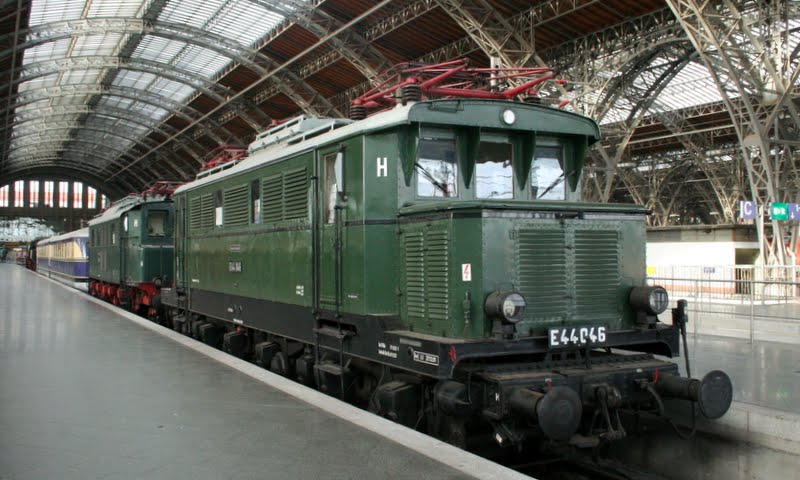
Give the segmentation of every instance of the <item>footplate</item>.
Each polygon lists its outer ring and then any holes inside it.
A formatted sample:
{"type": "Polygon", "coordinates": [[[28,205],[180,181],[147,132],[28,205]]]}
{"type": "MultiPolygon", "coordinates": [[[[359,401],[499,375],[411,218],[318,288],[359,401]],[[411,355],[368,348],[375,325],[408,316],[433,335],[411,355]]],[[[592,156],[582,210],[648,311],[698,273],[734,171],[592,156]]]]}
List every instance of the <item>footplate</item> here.
{"type": "Polygon", "coordinates": [[[636,382],[657,382],[660,376],[678,375],[678,366],[671,362],[659,360],[650,355],[630,355],[604,354],[593,356],[588,366],[585,360],[577,360],[483,367],[468,373],[474,379],[479,378],[485,383],[483,416],[493,421],[501,421],[522,414],[526,416],[542,416],[534,410],[550,403],[539,401],[551,392],[558,390],[558,397],[562,399],[570,397],[570,404],[561,402],[561,408],[568,407],[574,410],[576,401],[582,410],[591,410],[600,404],[596,394],[602,386],[602,391],[613,391],[618,398],[611,399],[616,405],[630,405],[652,400],[651,395],[636,382]],[[567,394],[567,390],[574,392],[575,396],[567,394]]]}

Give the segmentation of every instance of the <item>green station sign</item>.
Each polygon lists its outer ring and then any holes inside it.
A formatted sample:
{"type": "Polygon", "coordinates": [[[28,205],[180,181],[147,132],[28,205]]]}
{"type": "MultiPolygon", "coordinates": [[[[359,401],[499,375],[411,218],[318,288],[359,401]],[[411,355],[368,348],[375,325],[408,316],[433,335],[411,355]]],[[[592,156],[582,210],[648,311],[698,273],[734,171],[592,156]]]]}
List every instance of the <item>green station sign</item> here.
{"type": "Polygon", "coordinates": [[[774,202],[771,205],[770,213],[771,211],[771,219],[776,220],[788,220],[789,216],[789,203],[774,202]]]}

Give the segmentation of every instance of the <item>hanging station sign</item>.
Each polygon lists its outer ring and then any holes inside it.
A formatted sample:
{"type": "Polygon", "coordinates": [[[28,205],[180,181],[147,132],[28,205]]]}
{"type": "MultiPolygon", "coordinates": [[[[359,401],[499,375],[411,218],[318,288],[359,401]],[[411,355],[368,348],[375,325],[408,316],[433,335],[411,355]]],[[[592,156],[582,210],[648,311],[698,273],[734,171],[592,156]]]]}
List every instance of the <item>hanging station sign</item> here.
{"type": "MultiPolygon", "coordinates": [[[[794,203],[774,202],[770,204],[769,215],[771,220],[785,221],[790,220],[800,220],[800,204],[794,203]]],[[[756,219],[758,215],[758,207],[754,201],[740,201],[739,219],[756,219]]]]}

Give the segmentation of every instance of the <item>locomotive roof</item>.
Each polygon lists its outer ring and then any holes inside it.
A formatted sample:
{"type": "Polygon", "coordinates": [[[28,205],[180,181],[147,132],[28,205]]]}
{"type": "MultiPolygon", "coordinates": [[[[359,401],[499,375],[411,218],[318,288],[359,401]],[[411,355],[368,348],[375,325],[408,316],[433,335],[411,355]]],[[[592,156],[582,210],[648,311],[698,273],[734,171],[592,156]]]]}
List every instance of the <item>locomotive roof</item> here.
{"type": "Polygon", "coordinates": [[[76,238],[89,238],[89,231],[88,227],[84,228],[70,232],[46,238],[38,242],[38,245],[44,245],[57,242],[71,239],[76,238]]]}
{"type": "Polygon", "coordinates": [[[145,195],[132,194],[118,201],[113,204],[103,212],[89,221],[89,226],[93,226],[105,222],[109,220],[118,218],[124,213],[142,204],[166,200],[169,196],[160,194],[151,195],[143,196],[145,195]]]}
{"type": "MultiPolygon", "coordinates": [[[[423,121],[440,124],[464,125],[461,115],[452,116],[453,112],[461,112],[463,104],[491,106],[497,108],[510,107],[533,111],[545,116],[546,120],[537,125],[537,131],[544,132],[559,133],[558,122],[548,121],[552,119],[568,119],[574,123],[571,127],[578,131],[563,132],[573,134],[577,133],[588,136],[590,144],[600,139],[599,126],[591,118],[550,107],[510,101],[457,99],[459,100],[433,100],[400,105],[390,110],[373,115],[363,120],[354,122],[312,138],[295,144],[278,143],[257,151],[251,156],[230,168],[183,185],[177,189],[175,193],[187,191],[245,172],[255,169],[265,164],[278,161],[329,143],[358,134],[363,134],[417,121],[423,121]],[[449,107],[437,109],[436,106],[449,107]]],[[[492,122],[484,118],[479,118],[473,122],[476,126],[499,127],[494,118],[499,116],[492,116],[492,122]]],[[[514,128],[504,126],[505,129],[514,130],[514,128]]]]}

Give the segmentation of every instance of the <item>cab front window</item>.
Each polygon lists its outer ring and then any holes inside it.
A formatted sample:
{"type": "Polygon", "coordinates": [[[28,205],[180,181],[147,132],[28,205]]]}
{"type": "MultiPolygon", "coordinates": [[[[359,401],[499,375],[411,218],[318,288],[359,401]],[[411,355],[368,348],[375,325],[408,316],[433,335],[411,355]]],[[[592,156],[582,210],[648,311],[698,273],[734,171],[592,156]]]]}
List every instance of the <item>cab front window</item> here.
{"type": "Polygon", "coordinates": [[[148,232],[148,236],[165,236],[166,226],[167,212],[163,211],[150,211],[148,214],[147,224],[148,232]]]}
{"type": "Polygon", "coordinates": [[[419,143],[418,156],[415,166],[417,178],[417,195],[423,197],[457,197],[457,170],[455,141],[451,139],[422,138],[419,143]]]}
{"type": "Polygon", "coordinates": [[[566,196],[566,191],[564,179],[565,175],[563,163],[563,155],[561,147],[538,147],[535,151],[531,171],[531,186],[532,198],[535,200],[565,200],[566,196]]]}
{"type": "Polygon", "coordinates": [[[476,164],[475,184],[477,197],[484,199],[509,199],[513,197],[512,144],[506,143],[482,141],[479,146],[476,164]]]}

